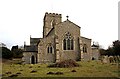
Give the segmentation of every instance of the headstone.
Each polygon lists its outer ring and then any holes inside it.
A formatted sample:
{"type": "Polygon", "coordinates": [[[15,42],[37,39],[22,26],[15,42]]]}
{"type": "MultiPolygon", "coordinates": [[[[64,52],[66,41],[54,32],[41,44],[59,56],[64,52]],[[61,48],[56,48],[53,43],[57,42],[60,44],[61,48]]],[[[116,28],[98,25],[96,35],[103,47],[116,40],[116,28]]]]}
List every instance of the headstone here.
{"type": "Polygon", "coordinates": [[[103,63],[108,63],[108,56],[104,56],[103,59],[103,63]]]}

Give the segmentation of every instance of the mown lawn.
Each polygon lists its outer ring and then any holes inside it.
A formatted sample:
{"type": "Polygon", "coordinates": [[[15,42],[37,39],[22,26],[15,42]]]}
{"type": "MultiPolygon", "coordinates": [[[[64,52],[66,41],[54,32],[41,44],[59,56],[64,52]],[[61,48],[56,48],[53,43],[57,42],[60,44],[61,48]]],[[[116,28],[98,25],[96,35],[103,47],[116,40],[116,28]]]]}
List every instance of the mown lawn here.
{"type": "Polygon", "coordinates": [[[87,62],[79,61],[81,62],[76,62],[78,63],[82,66],[78,67],[68,68],[50,68],[46,67],[49,65],[45,64],[33,64],[35,65],[29,64],[22,65],[18,64],[7,64],[3,63],[2,66],[2,73],[3,77],[7,77],[13,74],[17,74],[19,78],[20,77],[118,77],[120,73],[119,69],[117,64],[103,64],[99,61],[93,61],[87,62]],[[46,74],[49,72],[63,72],[63,74],[59,75],[53,74],[49,75],[51,74],[46,74]],[[74,70],[77,72],[72,72],[70,71],[74,70]],[[32,73],[30,72],[34,70],[35,71],[37,72],[32,72],[32,73]]]}

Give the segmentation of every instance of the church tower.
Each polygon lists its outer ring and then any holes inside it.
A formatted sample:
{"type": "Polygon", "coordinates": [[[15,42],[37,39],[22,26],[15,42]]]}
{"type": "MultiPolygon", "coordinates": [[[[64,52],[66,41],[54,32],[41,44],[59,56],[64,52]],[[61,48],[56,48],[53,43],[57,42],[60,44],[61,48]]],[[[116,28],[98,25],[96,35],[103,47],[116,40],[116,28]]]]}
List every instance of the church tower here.
{"type": "Polygon", "coordinates": [[[43,21],[44,21],[43,24],[44,22],[43,26],[44,24],[43,29],[43,37],[46,37],[48,33],[49,33],[52,28],[54,28],[54,24],[55,25],[59,23],[61,23],[61,18],[62,20],[61,14],[53,13],[47,13],[46,11],[43,21]]]}

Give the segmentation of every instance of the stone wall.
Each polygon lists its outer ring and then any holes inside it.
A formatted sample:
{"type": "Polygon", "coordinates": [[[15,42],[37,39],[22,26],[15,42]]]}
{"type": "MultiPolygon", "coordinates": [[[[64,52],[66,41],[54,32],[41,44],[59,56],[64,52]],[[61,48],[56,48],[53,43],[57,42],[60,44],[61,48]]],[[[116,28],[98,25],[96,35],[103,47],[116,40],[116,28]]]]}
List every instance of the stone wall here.
{"type": "Polygon", "coordinates": [[[23,64],[31,64],[31,60],[32,62],[31,57],[34,56],[35,60],[34,58],[35,61],[33,62],[37,63],[37,52],[23,52],[23,56],[22,61],[24,61],[23,64]]]}
{"type": "Polygon", "coordinates": [[[60,54],[58,55],[57,56],[57,60],[61,61],[67,59],[71,59],[76,60],[80,59],[80,48],[78,38],[80,38],[80,27],[73,23],[68,20],[65,21],[55,26],[55,35],[57,35],[56,46],[57,54],[60,54]],[[73,38],[73,40],[74,46],[73,44],[74,50],[63,50],[63,43],[64,37],[66,32],[69,32],[73,38]]]}
{"type": "MultiPolygon", "coordinates": [[[[55,55],[55,47],[54,34],[49,34],[48,36],[40,40],[40,43],[38,45],[38,63],[46,63],[49,62],[47,63],[52,62],[54,63],[56,58],[55,57],[56,53],[55,55]],[[48,53],[47,49],[49,45],[49,43],[52,47],[52,53],[48,53]]],[[[52,31],[51,33],[53,33],[52,31]]]]}
{"type": "MultiPolygon", "coordinates": [[[[85,38],[86,37],[81,37],[81,35],[80,31],[81,27],[80,27],[67,19],[66,21],[62,22],[62,18],[61,14],[53,13],[45,13],[44,19],[43,22],[43,38],[40,38],[40,40],[33,38],[31,38],[31,45],[32,44],[33,44],[32,42],[36,42],[34,43],[38,45],[38,53],[30,52],[24,52],[23,55],[24,55],[23,59],[25,62],[26,63],[31,63],[31,59],[30,59],[33,54],[37,59],[34,60],[37,61],[37,63],[45,63],[49,62],[51,63],[58,62],[64,60],[71,59],[76,60],[80,60],[82,58],[84,60],[90,60],[91,56],[91,39],[85,38]],[[71,50],[67,49],[68,50],[64,49],[63,41],[65,38],[66,33],[70,33],[70,38],[72,38],[73,42],[73,46],[70,48],[72,48],[71,50]],[[83,45],[86,44],[87,46],[87,53],[83,53],[83,45]],[[52,46],[52,53],[49,53],[47,48],[48,48],[49,45],[52,46]],[[37,42],[38,40],[38,44],[37,42]]],[[[71,45],[68,45],[68,46],[69,47],[71,45]]],[[[72,43],[68,43],[70,44],[72,43]]]]}
{"type": "Polygon", "coordinates": [[[86,37],[81,37],[81,60],[87,60],[85,61],[91,60],[91,51],[92,53],[91,48],[91,39],[85,38],[86,37]],[[83,50],[83,45],[86,44],[87,48],[87,53],[84,53],[83,50]]]}
{"type": "Polygon", "coordinates": [[[41,39],[38,45],[38,63],[45,62],[43,63],[48,62],[56,62],[68,59],[79,60],[83,57],[83,58],[88,60],[90,59],[91,47],[91,39],[81,38],[80,29],[80,27],[67,19],[66,21],[62,22],[61,21],[61,14],[50,13],[46,13],[44,18],[43,35],[43,39],[41,39]],[[73,50],[64,50],[63,45],[63,41],[65,37],[65,33],[66,33],[68,32],[70,33],[72,38],[73,38],[73,50]],[[84,43],[87,44],[88,48],[87,49],[88,53],[82,54],[82,56],[81,55],[81,48],[84,43]],[[50,54],[50,52],[48,55],[47,50],[47,48],[48,44],[52,44],[54,51],[54,52],[50,54]]]}
{"type": "Polygon", "coordinates": [[[98,60],[100,56],[100,53],[98,48],[92,48],[92,58],[95,58],[93,59],[98,60]]]}
{"type": "Polygon", "coordinates": [[[62,18],[61,15],[62,14],[52,13],[47,13],[46,11],[44,18],[44,22],[43,33],[43,37],[47,37],[46,36],[54,26],[55,25],[59,23],[61,23],[62,18]]]}

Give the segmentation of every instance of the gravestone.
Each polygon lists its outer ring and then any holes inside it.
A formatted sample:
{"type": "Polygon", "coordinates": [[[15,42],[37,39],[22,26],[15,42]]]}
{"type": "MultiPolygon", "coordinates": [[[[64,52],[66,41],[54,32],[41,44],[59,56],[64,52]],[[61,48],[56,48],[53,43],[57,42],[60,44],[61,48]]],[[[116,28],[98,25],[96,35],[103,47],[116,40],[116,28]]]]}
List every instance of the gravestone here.
{"type": "Polygon", "coordinates": [[[109,63],[108,56],[104,56],[102,60],[103,60],[103,63],[109,63]]]}

